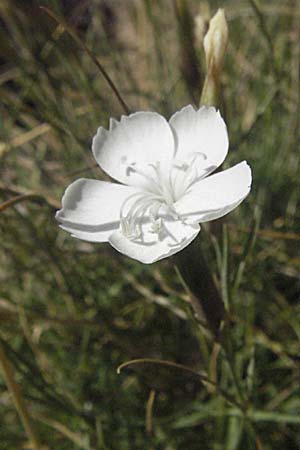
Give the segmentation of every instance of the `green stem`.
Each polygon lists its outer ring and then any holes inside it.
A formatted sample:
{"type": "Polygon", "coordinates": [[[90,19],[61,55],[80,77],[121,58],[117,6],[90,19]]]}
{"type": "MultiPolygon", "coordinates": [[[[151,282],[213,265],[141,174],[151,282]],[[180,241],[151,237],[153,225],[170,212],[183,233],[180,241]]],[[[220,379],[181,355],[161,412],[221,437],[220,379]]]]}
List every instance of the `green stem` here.
{"type": "Polygon", "coordinates": [[[197,320],[200,320],[201,316],[205,315],[208,325],[216,340],[219,340],[219,331],[222,320],[225,318],[225,309],[219,293],[214,282],[210,269],[209,269],[203,256],[197,240],[196,240],[179,253],[174,256],[175,263],[183,279],[191,294],[191,305],[197,320]]]}
{"type": "Polygon", "coordinates": [[[214,107],[220,106],[220,85],[219,76],[214,73],[211,70],[211,73],[208,73],[205,78],[203,87],[200,100],[200,106],[216,106],[214,107]]]}
{"type": "Polygon", "coordinates": [[[221,343],[232,378],[238,395],[241,403],[243,406],[243,411],[246,412],[248,406],[248,402],[246,398],[238,376],[235,369],[234,358],[234,354],[232,349],[232,345],[228,335],[228,324],[226,320],[224,326],[221,343]]]}

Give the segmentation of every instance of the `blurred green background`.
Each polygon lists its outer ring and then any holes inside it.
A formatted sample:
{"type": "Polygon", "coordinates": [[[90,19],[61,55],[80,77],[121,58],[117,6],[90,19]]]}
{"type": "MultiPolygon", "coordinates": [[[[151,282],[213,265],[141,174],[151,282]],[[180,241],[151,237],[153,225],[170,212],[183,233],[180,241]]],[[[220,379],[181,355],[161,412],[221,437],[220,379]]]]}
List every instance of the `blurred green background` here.
{"type": "MultiPolygon", "coordinates": [[[[142,450],[295,450],[300,448],[300,313],[299,138],[300,104],[300,4],[298,0],[225,1],[117,0],[66,1],[0,0],[0,122],[1,196],[0,343],[12,369],[42,448],[60,450],[85,449],[142,450]],[[106,179],[91,156],[91,140],[98,126],[107,126],[109,117],[119,118],[123,112],[108,85],[88,56],[60,26],[38,6],[47,6],[71,25],[105,68],[132,110],[154,110],[168,116],[190,102],[197,105],[205,72],[202,42],[210,18],[219,7],[225,8],[229,29],[229,41],[222,79],[222,108],[228,126],[231,150],[225,167],[246,159],[254,171],[253,189],[247,200],[223,221],[223,231],[216,235],[200,234],[206,256],[233,319],[230,335],[233,352],[234,377],[221,350],[217,357],[216,370],[218,387],[237,399],[239,385],[249,405],[247,417],[218,392],[201,383],[196,376],[175,368],[145,363],[126,368],[117,375],[118,365],[135,358],[155,358],[176,362],[206,374],[213,343],[191,318],[187,295],[170,259],[146,267],[119,254],[105,244],[91,244],[73,239],[58,227],[54,215],[66,186],[78,177],[106,179]],[[175,4],[185,7],[183,15],[176,13],[175,4]]],[[[32,449],[7,388],[4,378],[0,378],[0,450],[32,449]]]]}

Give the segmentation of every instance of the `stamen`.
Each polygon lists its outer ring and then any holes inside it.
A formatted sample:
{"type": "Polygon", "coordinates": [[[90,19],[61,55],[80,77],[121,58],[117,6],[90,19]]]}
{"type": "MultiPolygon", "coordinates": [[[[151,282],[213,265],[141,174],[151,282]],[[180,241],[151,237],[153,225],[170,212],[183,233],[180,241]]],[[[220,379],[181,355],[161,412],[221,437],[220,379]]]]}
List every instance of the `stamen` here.
{"type": "Polygon", "coordinates": [[[165,171],[169,170],[168,171],[168,176],[166,173],[162,173],[162,170],[159,162],[155,163],[157,164],[149,164],[153,169],[156,176],[158,185],[164,202],[169,205],[173,204],[175,200],[174,194],[174,190],[172,184],[172,164],[170,164],[169,167],[166,167],[165,171]]]}
{"type": "Polygon", "coordinates": [[[130,239],[134,240],[142,238],[143,233],[142,231],[143,219],[146,215],[147,211],[154,208],[158,212],[161,205],[161,198],[151,193],[140,192],[132,195],[126,199],[121,208],[120,213],[120,221],[121,229],[123,234],[130,239]]]}
{"type": "Polygon", "coordinates": [[[128,165],[127,168],[128,173],[133,172],[141,176],[148,182],[147,185],[142,187],[143,191],[135,193],[126,199],[121,208],[120,215],[120,224],[122,233],[130,240],[139,240],[143,242],[146,230],[157,235],[158,239],[162,239],[167,235],[177,244],[176,238],[165,225],[165,219],[170,216],[175,220],[183,221],[176,211],[173,205],[195,183],[204,176],[202,168],[201,160],[205,161],[207,157],[203,152],[194,152],[186,163],[176,160],[170,161],[169,165],[162,168],[160,162],[146,164],[145,169],[139,167],[134,163],[128,165]],[[152,169],[152,174],[147,170],[147,166],[152,169]]]}
{"type": "MultiPolygon", "coordinates": [[[[142,170],[140,168],[136,167],[135,163],[128,165],[126,172],[126,173],[129,177],[131,173],[131,172],[135,173],[139,175],[145,179],[146,181],[150,182],[150,185],[147,186],[151,192],[158,194],[160,193],[159,189],[158,188],[158,184],[155,179],[151,177],[148,173],[146,173],[142,170]]],[[[151,164],[148,165],[151,166],[151,164]]]]}

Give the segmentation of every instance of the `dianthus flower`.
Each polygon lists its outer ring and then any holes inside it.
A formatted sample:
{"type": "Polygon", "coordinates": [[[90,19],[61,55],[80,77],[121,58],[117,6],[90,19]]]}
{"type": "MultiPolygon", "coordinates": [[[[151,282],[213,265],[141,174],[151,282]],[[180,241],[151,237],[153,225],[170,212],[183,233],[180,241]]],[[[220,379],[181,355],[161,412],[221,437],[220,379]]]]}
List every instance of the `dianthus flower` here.
{"type": "Polygon", "coordinates": [[[77,238],[92,242],[108,242],[118,251],[143,263],[152,263],[175,253],[187,246],[199,233],[201,223],[220,218],[238,206],[249,193],[251,185],[251,171],[249,165],[244,161],[226,170],[210,175],[218,167],[223,163],[228,151],[228,137],[225,123],[220,114],[214,107],[202,107],[197,111],[190,104],[174,114],[168,122],[156,112],[137,112],[128,116],[122,116],[120,121],[110,120],[109,131],[100,126],[93,140],[92,149],[95,158],[100,167],[118,183],[82,178],[75,181],[67,188],[62,200],[62,208],[56,215],[61,227],[77,238]]]}

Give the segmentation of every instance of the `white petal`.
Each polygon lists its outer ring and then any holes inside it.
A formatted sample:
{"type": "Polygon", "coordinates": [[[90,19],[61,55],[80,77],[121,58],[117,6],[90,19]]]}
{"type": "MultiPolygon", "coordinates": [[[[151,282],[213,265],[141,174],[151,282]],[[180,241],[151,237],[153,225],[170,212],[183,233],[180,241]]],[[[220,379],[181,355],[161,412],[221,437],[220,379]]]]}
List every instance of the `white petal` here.
{"type": "Polygon", "coordinates": [[[79,179],[68,186],[62,199],[62,209],[56,213],[56,218],[61,224],[62,228],[77,237],[85,240],[102,242],[107,241],[109,236],[113,232],[119,227],[120,211],[122,204],[128,197],[137,191],[133,188],[113,183],[96,180],[86,179],[79,179]]]}
{"type": "Polygon", "coordinates": [[[112,234],[109,239],[110,244],[117,250],[122,253],[145,264],[150,264],[164,258],[171,256],[184,248],[196,237],[200,230],[200,226],[197,224],[188,225],[178,221],[171,221],[165,222],[166,232],[163,237],[159,239],[153,234],[148,231],[144,237],[146,241],[143,243],[130,240],[119,230],[112,234]]]}
{"type": "Polygon", "coordinates": [[[240,204],[250,191],[252,178],[251,174],[251,170],[245,160],[231,168],[206,178],[198,182],[180,199],[176,202],[174,206],[176,210],[180,215],[196,222],[204,222],[216,219],[223,216],[240,204]]]}
{"type": "Polygon", "coordinates": [[[175,149],[174,137],[171,129],[168,123],[163,117],[156,113],[152,112],[138,112],[127,116],[122,116],[120,123],[114,120],[110,120],[110,130],[108,131],[101,127],[98,130],[93,140],[92,150],[95,158],[101,168],[111,176],[119,181],[129,185],[137,185],[140,181],[140,177],[128,170],[128,166],[133,164],[138,167],[159,162],[169,161],[173,157],[175,149]]]}
{"type": "Polygon", "coordinates": [[[115,222],[106,229],[106,227],[101,225],[97,226],[93,226],[80,225],[76,228],[74,228],[74,225],[60,225],[60,228],[70,233],[72,237],[82,240],[90,242],[108,242],[109,238],[113,232],[119,228],[119,223],[115,222]]]}
{"type": "Polygon", "coordinates": [[[203,169],[206,175],[216,169],[225,160],[228,150],[228,137],[225,123],[220,114],[214,107],[202,107],[196,111],[190,104],[176,113],[171,117],[169,122],[174,132],[176,144],[176,159],[185,161],[189,161],[195,153],[204,155],[205,159],[203,169]]]}

